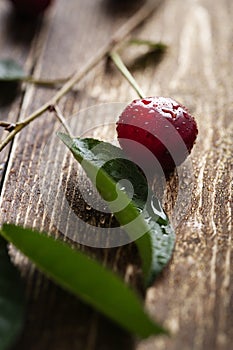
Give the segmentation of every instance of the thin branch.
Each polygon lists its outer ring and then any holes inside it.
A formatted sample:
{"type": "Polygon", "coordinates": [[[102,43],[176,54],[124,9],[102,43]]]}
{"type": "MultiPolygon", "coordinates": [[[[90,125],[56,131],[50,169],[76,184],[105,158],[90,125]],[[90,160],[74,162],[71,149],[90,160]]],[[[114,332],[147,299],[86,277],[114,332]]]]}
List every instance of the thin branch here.
{"type": "Polygon", "coordinates": [[[0,121],[0,127],[3,127],[5,130],[10,132],[15,128],[16,124],[4,121],[0,121]]]}
{"type": "Polygon", "coordinates": [[[34,76],[29,76],[27,77],[22,78],[22,81],[36,85],[52,87],[66,83],[70,78],[71,77],[58,79],[51,80],[39,79],[32,77],[34,76]]]}
{"type": "Polygon", "coordinates": [[[72,137],[72,133],[71,130],[67,124],[65,119],[60,109],[57,105],[51,105],[49,109],[50,112],[54,112],[56,116],[60,122],[63,126],[66,131],[70,137],[72,137]]]}
{"type": "Polygon", "coordinates": [[[127,80],[137,93],[140,98],[144,98],[145,96],[142,90],[138,84],[121,59],[118,53],[114,51],[111,51],[109,55],[118,69],[121,73],[127,80]]]}
{"type": "Polygon", "coordinates": [[[11,142],[14,137],[25,127],[31,122],[38,117],[44,113],[50,107],[51,103],[47,103],[45,104],[33,113],[26,119],[24,121],[16,123],[14,130],[10,132],[6,138],[1,142],[0,147],[0,152],[6,147],[9,142],[11,142]]]}
{"type": "Polygon", "coordinates": [[[66,95],[73,87],[76,84],[88,73],[110,52],[126,37],[137,27],[149,17],[154,11],[157,8],[160,1],[151,0],[141,7],[112,37],[110,41],[89,61],[87,63],[83,68],[75,73],[64,85],[55,95],[55,96],[30,115],[28,118],[21,122],[16,124],[15,128],[0,144],[0,152],[4,149],[9,142],[26,126],[45,112],[52,105],[56,105],[64,95],[66,95]]]}

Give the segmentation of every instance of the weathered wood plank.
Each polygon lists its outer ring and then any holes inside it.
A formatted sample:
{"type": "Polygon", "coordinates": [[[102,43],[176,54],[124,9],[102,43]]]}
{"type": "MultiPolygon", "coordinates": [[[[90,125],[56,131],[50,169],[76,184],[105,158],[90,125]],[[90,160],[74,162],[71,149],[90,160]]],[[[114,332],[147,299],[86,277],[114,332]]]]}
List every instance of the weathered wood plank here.
{"type": "MultiPolygon", "coordinates": [[[[229,349],[233,340],[232,329],[232,304],[231,233],[232,215],[231,211],[232,161],[232,65],[229,59],[232,55],[232,25],[233,6],[230,0],[215,2],[208,0],[192,1],[188,2],[167,0],[148,22],[133,34],[144,38],[163,41],[169,45],[169,51],[160,63],[135,72],[137,80],[148,95],[161,95],[172,96],[188,106],[197,119],[200,132],[192,157],[193,170],[186,169],[186,181],[192,184],[190,206],[182,221],[177,217],[177,245],[172,262],[152,288],[147,291],[146,306],[153,317],[161,321],[171,329],[173,335],[170,339],[154,338],[136,345],[126,336],[100,316],[56,287],[37,272],[17,253],[14,260],[20,265],[27,284],[30,303],[26,329],[18,345],[22,349],[54,348],[63,350],[67,348],[84,349],[135,348],[139,350],[166,349],[229,349]]],[[[77,5],[77,1],[60,0],[48,28],[35,69],[35,75],[46,77],[63,77],[74,71],[78,64],[82,65],[108,38],[124,19],[121,12],[114,22],[110,11],[105,11],[108,2],[86,1],[77,5]],[[80,43],[75,42],[73,33],[77,33],[80,43]]],[[[47,114],[22,132],[15,140],[2,196],[2,221],[9,221],[47,229],[56,234],[56,228],[45,212],[39,184],[39,159],[45,145],[52,149],[49,139],[59,125],[47,114]]],[[[116,70],[106,73],[103,62],[77,86],[77,90],[63,99],[61,105],[67,116],[84,107],[102,102],[130,100],[136,96],[116,70]]],[[[46,101],[55,92],[29,87],[26,91],[21,111],[22,118],[46,101]]],[[[122,266],[127,261],[130,265],[127,270],[129,278],[131,266],[136,272],[135,251],[131,246],[131,254],[126,254],[126,249],[100,252],[116,269],[125,270],[122,266]],[[114,256],[121,256],[120,261],[114,261],[114,256]]],[[[163,202],[170,213],[177,188],[177,181],[170,180],[163,202]]],[[[72,184],[71,161],[67,159],[62,183],[66,185],[72,184]]],[[[182,198],[186,204],[186,192],[182,192],[182,198]]],[[[98,122],[107,122],[104,115],[98,122]]],[[[76,119],[76,131],[80,127],[76,119]]],[[[58,156],[63,148],[59,146],[58,156]]],[[[102,137],[106,137],[103,128],[102,137]]],[[[50,201],[54,198],[50,192],[50,201]]],[[[61,205],[55,202],[54,207],[61,205]]]]}
{"type": "MultiPolygon", "coordinates": [[[[0,59],[13,59],[21,65],[28,74],[33,74],[34,66],[41,48],[41,42],[39,36],[40,31],[43,31],[44,38],[46,38],[48,14],[43,20],[32,21],[23,19],[15,15],[13,8],[10,3],[11,2],[3,1],[0,4],[0,59]]],[[[8,121],[13,123],[17,121],[19,117],[21,105],[24,95],[25,90],[23,84],[1,83],[0,84],[0,120],[8,121]]],[[[0,180],[3,181],[4,173],[6,169],[6,164],[11,145],[8,145],[0,154],[0,180]]],[[[0,138],[1,140],[6,137],[7,133],[2,127],[0,130],[0,138]]]]}
{"type": "MultiPolygon", "coordinates": [[[[30,264],[14,251],[13,255],[27,281],[29,300],[29,309],[25,332],[17,347],[24,348],[42,349],[46,346],[62,349],[69,347],[79,349],[92,348],[96,341],[96,325],[98,320],[98,332],[103,335],[97,341],[109,348],[114,339],[115,348],[123,347],[130,348],[132,340],[117,328],[87,307],[83,305],[72,297],[61,291],[34,270],[30,264]],[[34,324],[34,315],[39,318],[34,324]],[[47,325],[44,319],[48,320],[47,325]],[[29,330],[33,324],[33,329],[29,330]]],[[[35,76],[47,77],[67,76],[80,66],[80,69],[88,58],[110,39],[111,35],[128,16],[134,11],[130,7],[128,12],[118,14],[111,11],[109,4],[101,1],[97,2],[87,1],[80,6],[74,1],[70,2],[60,1],[57,6],[55,17],[48,25],[48,32],[40,34],[41,48],[40,58],[35,65],[35,76]],[[95,26],[91,27],[92,21],[99,23],[97,36],[95,26]],[[64,60],[64,53],[68,48],[68,58],[64,60]],[[74,30],[77,34],[78,43],[75,42],[74,30]],[[64,5],[67,9],[64,14],[64,5]],[[69,36],[70,42],[66,44],[69,36]]],[[[41,228],[49,228],[50,223],[43,210],[43,203],[39,194],[40,189],[38,183],[39,167],[38,160],[49,137],[58,126],[53,117],[47,114],[24,131],[14,142],[7,175],[3,190],[1,213],[2,221],[8,220],[41,228]],[[12,185],[23,177],[25,181],[23,187],[12,185]],[[35,194],[39,195],[36,200],[35,194]]],[[[22,119],[32,111],[46,101],[55,92],[51,90],[36,89],[32,87],[27,87],[20,112],[20,119],[22,119]]],[[[65,99],[64,104],[68,115],[79,107],[98,102],[98,98],[89,97],[84,91],[83,96],[76,92],[65,99]]]]}
{"type": "MultiPolygon", "coordinates": [[[[232,338],[232,268],[231,252],[232,222],[231,202],[232,180],[232,87],[232,64],[226,62],[231,55],[232,29],[231,19],[232,3],[225,1],[218,3],[204,1],[184,3],[171,1],[166,3],[160,15],[164,20],[162,26],[159,21],[155,30],[162,39],[170,41],[170,55],[161,64],[155,75],[156,84],[154,93],[171,95],[189,105],[192,111],[197,117],[200,132],[192,158],[194,175],[192,201],[187,217],[177,228],[177,240],[176,249],[172,263],[165,272],[161,281],[147,292],[147,307],[173,330],[175,337],[169,340],[152,340],[138,345],[138,349],[226,349],[231,348],[232,338]]],[[[150,35],[151,29],[141,35],[150,35]]]]}

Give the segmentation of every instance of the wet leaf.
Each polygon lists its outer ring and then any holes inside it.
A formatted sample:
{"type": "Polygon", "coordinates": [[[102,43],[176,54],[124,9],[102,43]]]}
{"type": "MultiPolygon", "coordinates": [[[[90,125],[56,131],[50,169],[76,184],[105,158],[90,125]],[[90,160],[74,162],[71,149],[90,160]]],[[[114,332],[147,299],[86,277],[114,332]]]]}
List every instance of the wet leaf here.
{"type": "Polygon", "coordinates": [[[125,229],[131,238],[137,245],[141,257],[146,286],[150,285],[168,262],[172,256],[175,240],[175,234],[159,202],[153,195],[148,187],[146,179],[139,170],[137,166],[126,158],[121,149],[108,143],[93,139],[81,139],[77,138],[73,139],[70,136],[60,133],[59,136],[73,154],[76,160],[80,163],[90,179],[95,185],[102,198],[108,202],[109,207],[116,217],[121,226],[125,229]],[[130,182],[134,190],[133,196],[127,188],[122,189],[119,185],[119,181],[125,179],[130,182]]]}

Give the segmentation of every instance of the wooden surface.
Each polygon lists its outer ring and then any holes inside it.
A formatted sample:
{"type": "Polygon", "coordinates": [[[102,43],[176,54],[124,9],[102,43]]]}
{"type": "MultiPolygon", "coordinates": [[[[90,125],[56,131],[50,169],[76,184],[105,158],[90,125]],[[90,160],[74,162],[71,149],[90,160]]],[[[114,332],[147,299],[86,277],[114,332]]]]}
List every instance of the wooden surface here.
{"type": "MultiPolygon", "coordinates": [[[[94,349],[179,350],[230,349],[233,342],[233,330],[232,238],[232,147],[233,125],[232,121],[233,67],[232,63],[233,51],[233,2],[229,0],[214,1],[210,0],[164,0],[146,23],[132,33],[133,37],[162,41],[168,45],[168,51],[162,59],[134,72],[135,77],[147,95],[171,96],[185,104],[196,117],[199,129],[198,139],[193,151],[191,172],[184,167],[183,173],[192,188],[182,194],[184,204],[190,194],[190,206],[182,219],[176,218],[177,241],[173,259],[162,275],[147,292],[145,302],[148,312],[172,331],[170,339],[153,337],[145,341],[136,341],[100,315],[57,287],[43,276],[24,258],[11,247],[12,258],[20,268],[27,287],[28,309],[25,329],[15,348],[23,350],[51,349],[62,350],[67,349],[90,350],[94,349]]],[[[20,21],[13,16],[7,1],[0,1],[0,58],[13,57],[37,77],[50,78],[66,77],[79,68],[110,40],[110,36],[119,28],[136,9],[129,6],[121,11],[116,5],[110,5],[115,1],[99,0],[94,1],[58,0],[42,22],[34,24],[20,21]]],[[[45,211],[39,183],[40,159],[46,145],[50,145],[50,139],[59,126],[54,117],[47,113],[17,135],[12,145],[0,154],[2,183],[1,204],[1,222],[8,221],[47,230],[57,235],[55,224],[45,211]]],[[[67,117],[83,108],[104,102],[122,102],[129,101],[136,97],[134,92],[114,68],[107,72],[104,58],[61,102],[60,106],[67,117]]],[[[21,120],[47,100],[55,91],[26,85],[13,101],[7,104],[1,101],[0,120],[21,120]]],[[[119,249],[91,251],[128,278],[136,281],[139,267],[134,246],[119,249]]],[[[178,186],[173,177],[168,181],[164,199],[164,205],[171,214],[178,186]]],[[[62,178],[63,183],[75,193],[71,160],[67,158],[67,166],[62,178]]],[[[124,50],[123,57],[129,64],[134,52],[124,50]]],[[[7,135],[1,131],[1,137],[7,135]]]]}

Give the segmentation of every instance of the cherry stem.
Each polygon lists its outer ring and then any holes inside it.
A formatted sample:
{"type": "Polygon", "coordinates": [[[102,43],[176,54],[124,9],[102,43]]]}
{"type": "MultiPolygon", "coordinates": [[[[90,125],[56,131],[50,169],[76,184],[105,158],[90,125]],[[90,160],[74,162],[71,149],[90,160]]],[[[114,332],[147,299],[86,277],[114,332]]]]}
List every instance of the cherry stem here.
{"type": "Polygon", "coordinates": [[[117,52],[113,51],[111,52],[110,52],[109,56],[112,60],[117,68],[126,79],[129,83],[134,89],[137,93],[140,98],[145,98],[145,94],[144,93],[138,84],[135,79],[129,71],[123,62],[121,58],[117,52]]]}
{"type": "Polygon", "coordinates": [[[16,123],[14,128],[2,142],[0,142],[0,152],[8,145],[21,130],[34,120],[39,117],[53,105],[57,105],[61,98],[67,94],[74,86],[76,84],[88,73],[110,52],[116,47],[137,27],[144,22],[147,18],[151,16],[155,10],[159,6],[159,2],[151,0],[144,4],[132,17],[128,19],[112,37],[106,45],[94,56],[86,64],[83,69],[79,70],[69,79],[66,82],[57,92],[54,97],[44,104],[25,119],[21,122],[16,123]]]}

